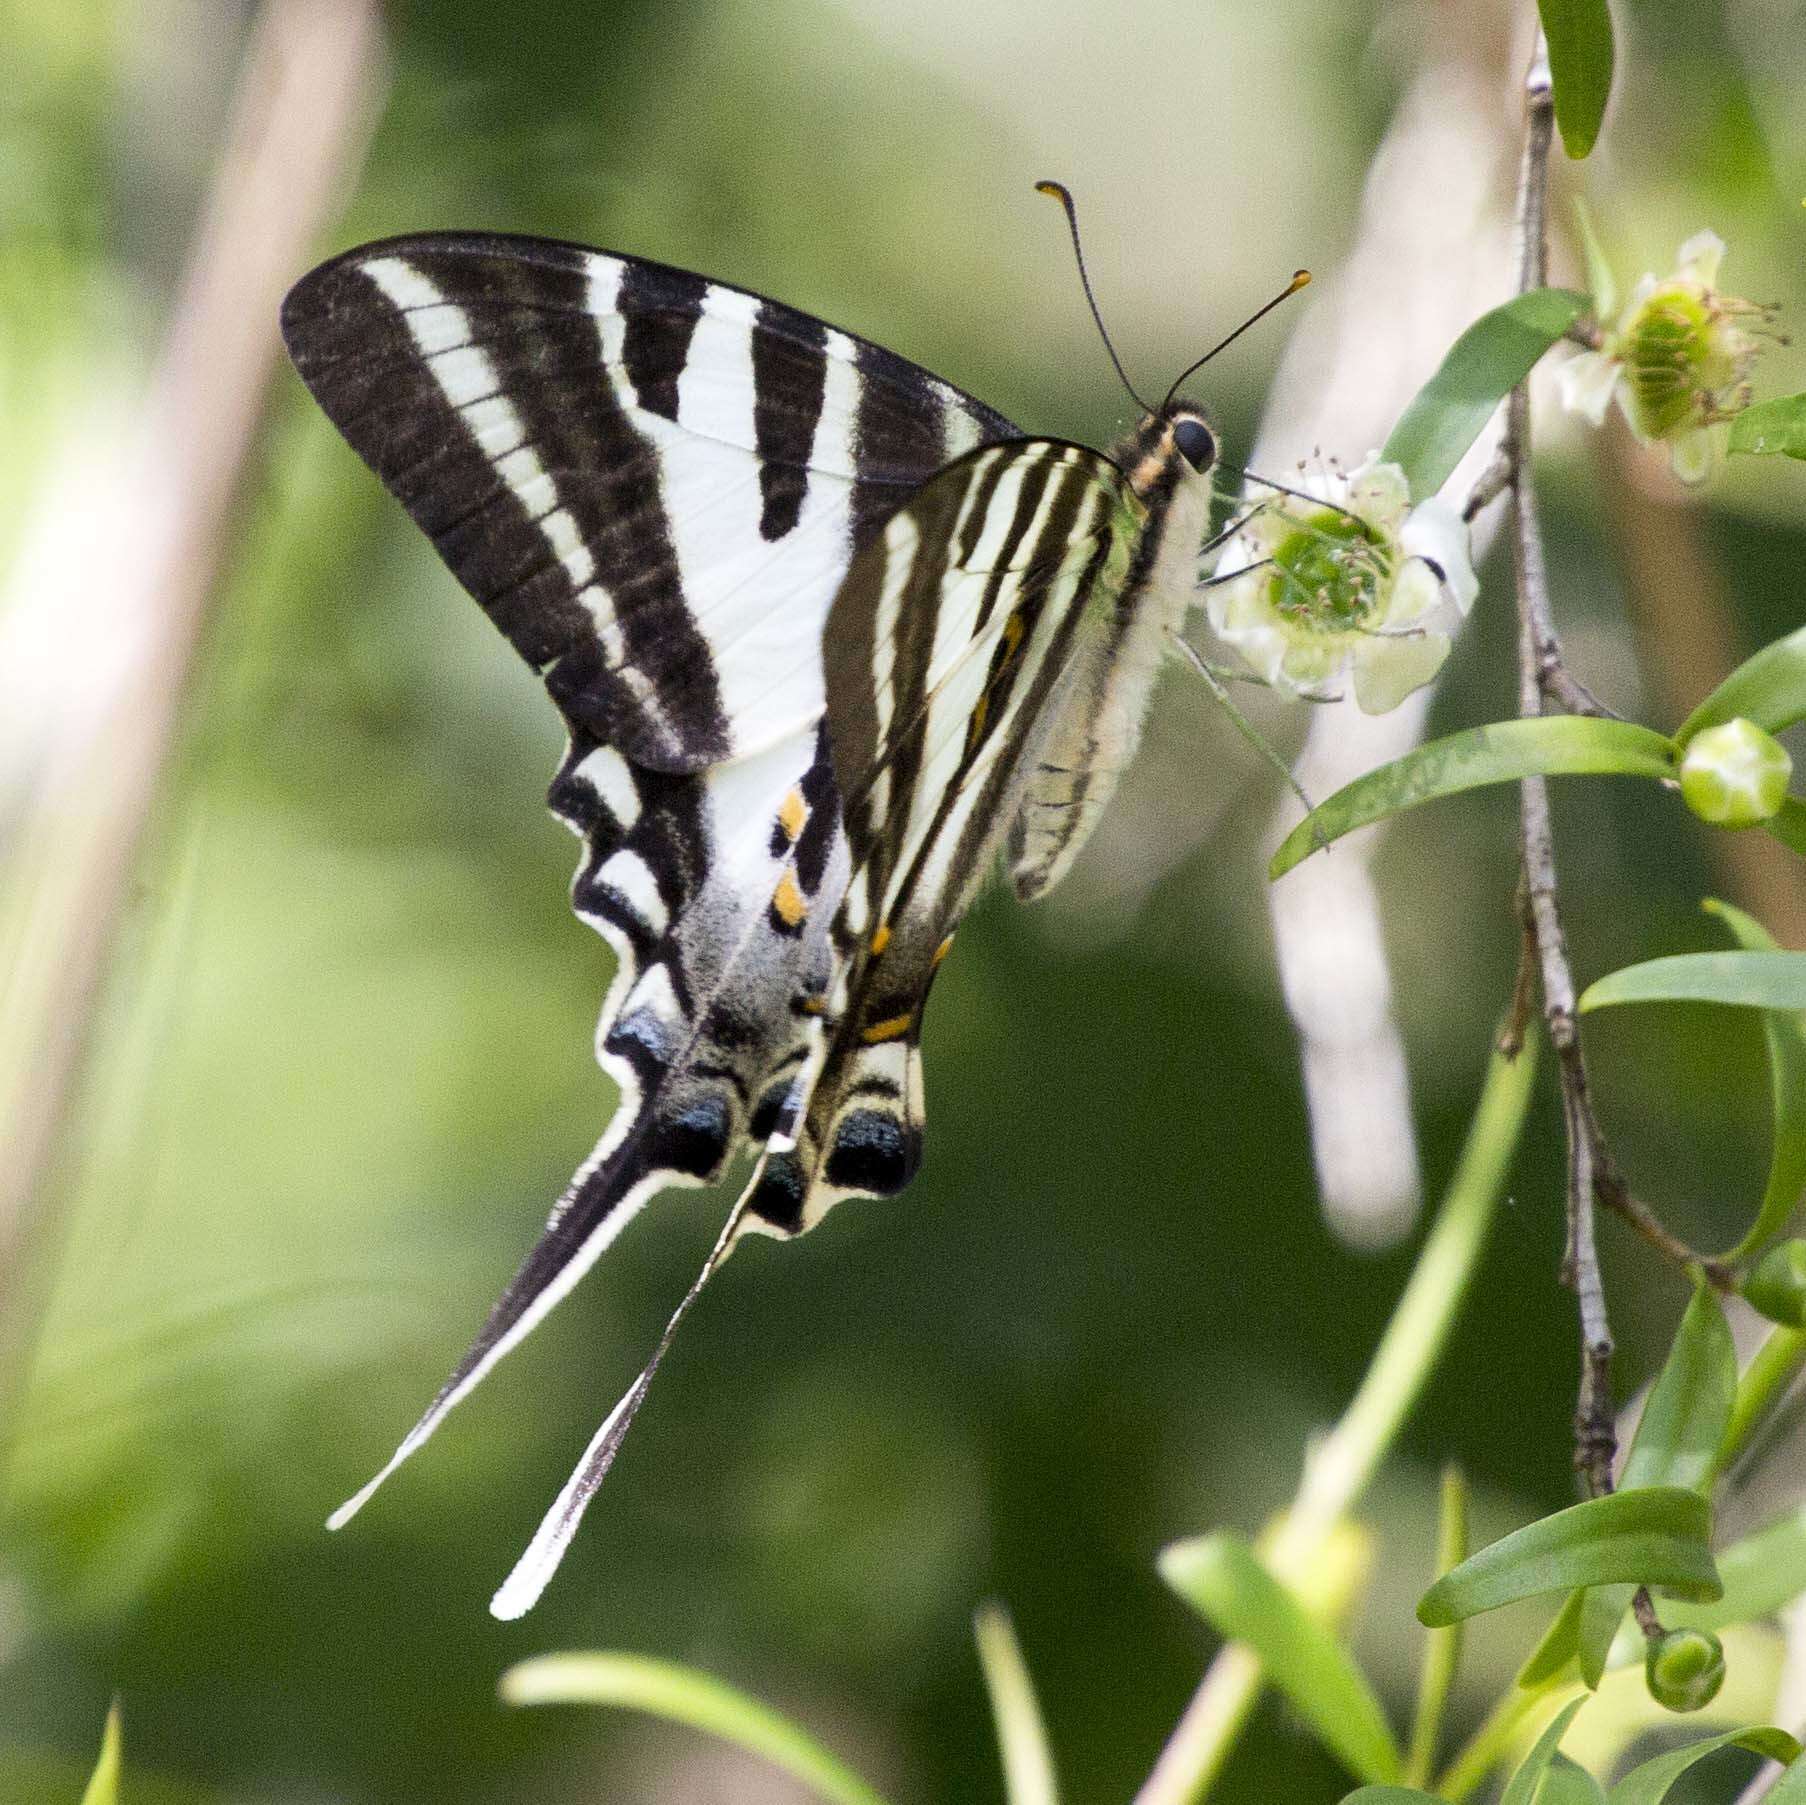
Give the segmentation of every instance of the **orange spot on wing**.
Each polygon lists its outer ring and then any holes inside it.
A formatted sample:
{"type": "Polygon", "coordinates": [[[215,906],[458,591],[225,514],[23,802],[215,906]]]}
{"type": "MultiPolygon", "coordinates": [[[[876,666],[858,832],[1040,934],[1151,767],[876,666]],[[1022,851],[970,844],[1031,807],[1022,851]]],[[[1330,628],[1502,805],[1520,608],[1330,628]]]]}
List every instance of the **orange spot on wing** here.
{"type": "Polygon", "coordinates": [[[799,789],[793,787],[784,798],[779,808],[777,818],[778,824],[788,841],[795,842],[800,835],[807,818],[808,809],[799,789]]]}
{"type": "Polygon", "coordinates": [[[869,949],[872,955],[881,955],[892,939],[892,930],[888,924],[881,924],[870,937],[869,949]]]}
{"type": "Polygon", "coordinates": [[[861,1040],[867,1044],[878,1044],[899,1038],[908,1032],[913,1020],[913,1015],[905,1014],[871,1024],[861,1031],[861,1040]]]}
{"type": "Polygon", "coordinates": [[[795,928],[802,924],[807,914],[807,905],[792,871],[786,870],[781,877],[772,896],[771,906],[778,918],[786,927],[795,928]]]}

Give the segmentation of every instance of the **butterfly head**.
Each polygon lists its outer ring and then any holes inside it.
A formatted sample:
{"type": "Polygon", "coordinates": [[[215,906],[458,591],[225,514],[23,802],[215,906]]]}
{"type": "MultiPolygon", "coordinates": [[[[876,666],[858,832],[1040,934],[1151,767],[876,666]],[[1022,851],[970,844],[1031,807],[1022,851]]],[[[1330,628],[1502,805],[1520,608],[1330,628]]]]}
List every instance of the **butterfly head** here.
{"type": "Polygon", "coordinates": [[[1194,483],[1208,490],[1220,455],[1218,433],[1204,409],[1182,398],[1167,401],[1160,409],[1147,413],[1130,437],[1117,449],[1117,461],[1128,477],[1130,486],[1143,502],[1150,504],[1194,483]]]}

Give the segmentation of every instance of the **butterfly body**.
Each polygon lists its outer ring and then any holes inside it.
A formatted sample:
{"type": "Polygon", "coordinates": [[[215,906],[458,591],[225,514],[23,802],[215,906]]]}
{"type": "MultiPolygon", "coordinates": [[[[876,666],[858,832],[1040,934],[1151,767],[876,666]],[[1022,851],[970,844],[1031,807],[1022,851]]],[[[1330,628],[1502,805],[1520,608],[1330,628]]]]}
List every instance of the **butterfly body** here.
{"type": "MultiPolygon", "coordinates": [[[[283,307],[290,355],[313,394],[547,686],[570,734],[548,801],[582,841],[572,905],[611,942],[618,964],[598,1027],[597,1057],[621,1090],[614,1117],[466,1355],[385,1470],[333,1519],[340,1523],[570,1288],[650,1195],[715,1179],[743,1152],[755,1171],[695,1291],[743,1232],[800,1233],[843,1197],[900,1191],[921,1159],[921,1013],[959,920],[1003,851],[1020,896],[1042,895],[1070,867],[1134,749],[1163,648],[1191,605],[1210,506],[1215,439],[1199,410],[1179,400],[1151,413],[1110,454],[1023,434],[992,409],[882,348],[749,292],[633,258],[530,239],[434,234],[358,248],[304,277],[283,307]]],[[[495,1608],[513,1615],[537,1596],[644,1393],[654,1361],[603,1427],[495,1608]]]]}

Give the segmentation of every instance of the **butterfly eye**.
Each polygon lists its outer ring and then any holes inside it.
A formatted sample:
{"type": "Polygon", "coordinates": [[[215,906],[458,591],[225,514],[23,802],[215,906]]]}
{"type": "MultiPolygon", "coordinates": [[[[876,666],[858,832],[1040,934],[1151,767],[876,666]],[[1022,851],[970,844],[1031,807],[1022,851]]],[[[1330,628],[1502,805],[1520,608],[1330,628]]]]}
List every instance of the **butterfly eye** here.
{"type": "Polygon", "coordinates": [[[1203,422],[1190,418],[1182,418],[1174,425],[1174,440],[1179,450],[1193,469],[1202,472],[1215,462],[1217,455],[1217,444],[1213,433],[1203,422]]]}

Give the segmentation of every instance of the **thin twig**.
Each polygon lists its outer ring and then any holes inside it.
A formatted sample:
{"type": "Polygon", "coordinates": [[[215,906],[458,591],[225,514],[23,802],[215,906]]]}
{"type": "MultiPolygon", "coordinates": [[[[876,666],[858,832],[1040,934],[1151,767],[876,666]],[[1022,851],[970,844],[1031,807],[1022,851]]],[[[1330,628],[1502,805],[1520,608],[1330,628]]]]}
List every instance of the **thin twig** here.
{"type": "MultiPolygon", "coordinates": [[[[1576,1019],[1575,990],[1560,912],[1551,816],[1546,781],[1534,776],[1521,784],[1522,894],[1537,953],[1545,1025],[1556,1056],[1567,1147],[1567,1241],[1562,1264],[1563,1281],[1575,1292],[1580,1320],[1580,1377],[1575,1419],[1575,1461],[1591,1496],[1610,1492],[1616,1440],[1611,1393],[1612,1341],[1595,1236],[1595,1188],[1603,1141],[1593,1112],[1576,1019]]],[[[1519,616],[1519,714],[1539,716],[1550,702],[1573,710],[1587,692],[1567,676],[1551,615],[1543,547],[1530,471],[1529,387],[1526,379],[1510,396],[1503,453],[1512,471],[1511,539],[1519,616]]],[[[1546,45],[1540,33],[1525,82],[1525,137],[1517,199],[1517,284],[1520,293],[1541,286],[1546,274],[1546,187],[1553,126],[1553,100],[1546,45]]]]}

